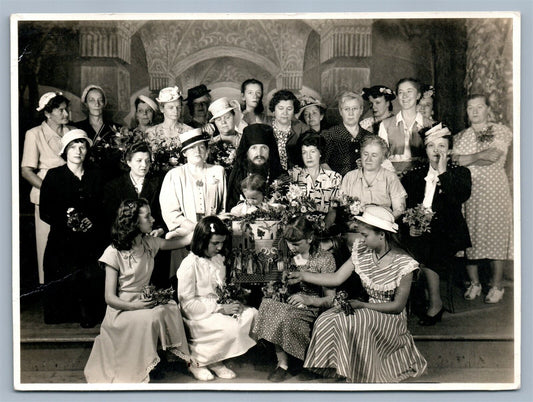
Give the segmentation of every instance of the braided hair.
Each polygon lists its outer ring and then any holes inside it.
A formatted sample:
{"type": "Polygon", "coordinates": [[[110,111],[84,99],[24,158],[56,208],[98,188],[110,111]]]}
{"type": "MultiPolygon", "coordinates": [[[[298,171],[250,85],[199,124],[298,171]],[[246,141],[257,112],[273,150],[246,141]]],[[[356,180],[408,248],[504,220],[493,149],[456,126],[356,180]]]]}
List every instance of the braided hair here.
{"type": "Polygon", "coordinates": [[[143,198],[136,199],[124,200],[120,205],[117,214],[117,216],[111,230],[111,243],[117,250],[122,251],[130,250],[133,246],[134,239],[141,233],[138,226],[138,221],[140,210],[143,207],[150,206],[147,200],[143,198]]]}

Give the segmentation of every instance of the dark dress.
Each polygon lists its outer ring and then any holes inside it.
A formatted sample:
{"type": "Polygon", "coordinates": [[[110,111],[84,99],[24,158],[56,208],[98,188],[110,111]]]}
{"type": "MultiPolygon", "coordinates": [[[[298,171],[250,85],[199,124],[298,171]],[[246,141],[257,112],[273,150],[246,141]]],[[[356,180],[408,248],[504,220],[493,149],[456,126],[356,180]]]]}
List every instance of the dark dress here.
{"type": "Polygon", "coordinates": [[[88,155],[88,159],[86,165],[94,169],[99,169],[104,173],[103,178],[105,182],[109,181],[119,176],[124,171],[121,164],[122,152],[116,146],[114,141],[116,133],[121,127],[120,125],[105,121],[97,134],[88,119],[73,123],[74,127],[84,130],[93,142],[93,144],[88,155]]]}
{"type": "MultiPolygon", "coordinates": [[[[143,198],[147,200],[150,206],[151,214],[154,219],[153,229],[163,229],[166,233],[168,230],[162,217],[159,197],[162,180],[160,176],[149,174],[145,177],[141,193],[137,194],[128,172],[104,185],[103,203],[105,216],[105,235],[108,240],[109,245],[111,229],[121,202],[128,199],[132,199],[143,198]]],[[[168,288],[171,284],[169,280],[170,252],[165,250],[160,250],[155,257],[155,267],[151,277],[151,281],[157,288],[168,288]]]]}
{"type": "MultiPolygon", "coordinates": [[[[438,181],[432,203],[432,209],[435,213],[430,226],[430,232],[426,232],[418,237],[409,237],[409,228],[406,224],[402,226],[403,235],[402,237],[408,250],[412,253],[417,261],[438,273],[447,268],[450,261],[458,251],[468,248],[471,244],[468,228],[461,209],[464,202],[470,197],[471,189],[471,178],[469,169],[449,162],[445,173],[438,176],[438,181]]],[[[401,181],[408,195],[407,200],[407,208],[412,208],[423,202],[425,191],[426,182],[425,178],[429,169],[429,162],[411,170],[404,175],[401,181]]]]}
{"type": "Polygon", "coordinates": [[[326,148],[322,160],[329,165],[331,169],[339,173],[343,176],[350,171],[356,169],[357,165],[356,161],[360,158],[360,149],[363,138],[373,134],[363,128],[359,128],[359,132],[355,138],[351,134],[342,123],[327,130],[321,132],[321,134],[326,141],[326,148]]]}
{"type": "Polygon", "coordinates": [[[65,165],[50,170],[42,184],[40,197],[41,219],[50,225],[50,230],[44,256],[44,271],[46,288],[44,308],[45,323],[80,322],[93,325],[103,317],[105,311],[104,292],[104,274],[97,264],[97,260],[105,246],[102,237],[102,213],[100,209],[101,177],[96,170],[86,169],[80,181],[65,165]],[[85,232],[76,231],[68,227],[67,212],[71,207],[83,217],[87,217],[92,223],[92,227],[85,232]]]}

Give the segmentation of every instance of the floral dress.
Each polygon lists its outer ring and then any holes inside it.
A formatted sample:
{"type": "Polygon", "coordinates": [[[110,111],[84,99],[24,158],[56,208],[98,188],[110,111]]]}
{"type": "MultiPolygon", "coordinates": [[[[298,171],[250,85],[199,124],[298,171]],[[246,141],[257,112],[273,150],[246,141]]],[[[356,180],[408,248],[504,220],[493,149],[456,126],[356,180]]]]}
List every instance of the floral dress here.
{"type": "Polygon", "coordinates": [[[454,137],[454,146],[453,153],[461,155],[473,154],[493,147],[503,152],[501,157],[495,162],[487,166],[468,166],[471,172],[472,184],[471,196],[464,204],[464,211],[470,234],[472,246],[466,250],[467,259],[487,259],[504,260],[513,258],[513,238],[512,221],[513,217],[512,200],[508,180],[504,168],[508,149],[512,141],[512,132],[506,127],[500,124],[490,123],[487,129],[480,133],[476,133],[471,126],[454,137]]]}
{"type": "MultiPolygon", "coordinates": [[[[347,315],[342,311],[333,308],[320,315],[315,323],[304,366],[314,371],[327,376],[343,376],[350,382],[398,382],[407,378],[420,376],[425,371],[427,363],[415,345],[412,337],[407,328],[407,318],[405,309],[399,314],[389,314],[366,308],[356,309],[353,314],[347,315]]],[[[364,288],[369,296],[369,303],[384,303],[392,301],[403,277],[418,269],[418,263],[407,254],[396,254],[389,266],[381,267],[374,263],[371,250],[362,242],[356,240],[353,247],[352,258],[356,273],[360,276],[364,288]]]]}
{"type": "MultiPolygon", "coordinates": [[[[259,339],[264,339],[280,347],[286,352],[299,359],[304,360],[306,350],[309,344],[312,327],[319,313],[319,308],[310,306],[298,307],[268,298],[263,298],[253,332],[259,339]]],[[[332,254],[327,251],[319,250],[316,254],[312,255],[306,264],[295,268],[300,272],[329,273],[336,271],[335,261],[332,254]]],[[[296,292],[293,288],[292,293],[301,293],[308,296],[319,297],[322,290],[319,286],[301,283],[296,292]]]]}
{"type": "Polygon", "coordinates": [[[152,152],[152,160],[153,158],[152,170],[159,173],[164,174],[174,167],[186,163],[185,158],[181,151],[182,146],[179,137],[180,134],[192,129],[191,127],[182,123],[178,123],[176,127],[171,129],[167,128],[162,123],[151,127],[146,130],[146,142],[150,145],[152,152]]]}

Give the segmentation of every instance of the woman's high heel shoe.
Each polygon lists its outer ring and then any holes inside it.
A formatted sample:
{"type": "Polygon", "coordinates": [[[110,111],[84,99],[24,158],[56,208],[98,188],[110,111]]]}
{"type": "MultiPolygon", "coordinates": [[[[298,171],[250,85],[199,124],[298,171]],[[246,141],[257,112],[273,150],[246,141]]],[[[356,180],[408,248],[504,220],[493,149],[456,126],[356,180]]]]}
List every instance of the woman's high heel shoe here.
{"type": "Polygon", "coordinates": [[[436,315],[432,316],[428,316],[427,314],[419,320],[419,325],[424,326],[431,326],[436,324],[436,323],[441,321],[444,310],[444,308],[441,308],[441,309],[436,315]]]}

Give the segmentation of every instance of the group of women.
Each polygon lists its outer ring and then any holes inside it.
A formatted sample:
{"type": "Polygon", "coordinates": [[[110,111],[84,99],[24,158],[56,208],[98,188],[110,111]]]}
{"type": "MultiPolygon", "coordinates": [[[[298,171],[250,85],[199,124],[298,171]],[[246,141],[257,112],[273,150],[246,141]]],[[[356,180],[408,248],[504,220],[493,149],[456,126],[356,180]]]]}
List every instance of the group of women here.
{"type": "MultiPolygon", "coordinates": [[[[42,95],[37,111],[43,111],[44,122],[26,133],[21,174],[32,185],[40,279],[45,285],[45,323],[75,321],[86,327],[94,326],[104,316],[103,294],[107,303],[105,319],[85,373],[89,382],[145,381],[158,360],[157,342],[188,361],[191,373],[199,380],[236,377],[222,362],[247,351],[259,338],[274,343],[278,363],[268,379],[281,382],[288,377],[288,354],[304,362],[303,366],[317,373],[342,377],[354,382],[391,382],[422,374],[426,365],[406,327],[405,307],[414,271],[421,267],[427,282],[428,307],[419,324],[432,326],[442,318],[443,306],[439,291],[439,280],[457,253],[465,250],[470,285],[463,296],[471,301],[483,293],[476,264],[488,258],[494,271],[485,303],[498,303],[504,295],[502,281],[504,260],[512,259],[512,202],[504,165],[512,136],[510,129],[489,120],[490,105],[486,95],[471,95],[466,103],[470,126],[453,137],[448,128],[432,119],[433,112],[419,103],[433,97],[434,90],[424,91],[417,79],[400,79],[394,91],[382,84],[363,89],[363,93],[345,92],[339,95],[338,112],[343,122],[325,129],[326,105],[316,98],[279,89],[269,101],[270,116],[264,113],[262,82],[251,78],[242,84],[242,104],[224,97],[211,102],[209,91],[204,85],[189,90],[188,103],[194,118],[190,126],[181,122],[184,98],[178,87],[163,88],[155,101],[144,95],[135,99],[135,129],[141,140],[130,144],[121,159],[101,160],[87,157],[98,143],[114,147],[116,125],[104,118],[106,98],[103,88],[92,84],[84,90],[81,99],[89,118],[74,124],[69,123],[69,100],[57,91],[42,95]],[[240,141],[244,131],[256,124],[268,125],[275,140],[275,150],[287,177],[315,201],[318,210],[326,214],[326,226],[333,232],[356,232],[351,258],[339,265],[316,237],[305,218],[295,218],[284,231],[296,268],[289,276],[291,284],[298,284],[284,307],[266,298],[257,310],[237,303],[218,304],[216,288],[225,281],[224,246],[229,234],[216,215],[230,210],[226,180],[238,155],[247,155],[240,141]],[[143,287],[158,276],[164,282],[176,274],[182,318],[178,307],[157,306],[141,298],[143,287]],[[368,296],[368,301],[350,300],[344,304],[335,299],[335,289],[356,272],[368,296]],[[433,212],[429,232],[401,223],[406,209],[422,205],[433,212]],[[360,201],[364,213],[347,225],[338,203],[345,195],[360,201]],[[125,356],[130,338],[153,345],[138,357],[125,356]],[[156,173],[150,169],[155,155],[165,154],[166,166],[156,173]],[[372,116],[361,120],[366,100],[371,104],[372,116]],[[98,260],[106,266],[105,281],[96,266],[98,260]],[[400,112],[393,114],[392,100],[398,98],[400,112]],[[183,339],[183,322],[188,329],[188,339],[183,339]],[[174,250],[167,257],[158,250],[174,250]],[[117,337],[126,344],[117,349],[117,337]],[[154,125],[160,112],[163,122],[154,125]],[[354,310],[346,315],[340,307],[354,310]]],[[[249,194],[262,200],[269,194],[265,179],[243,181],[242,203],[257,204],[249,194]]]]}

